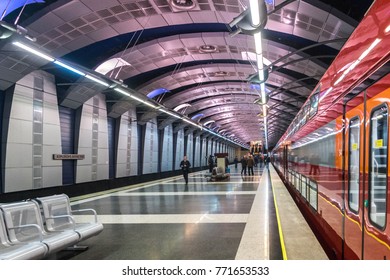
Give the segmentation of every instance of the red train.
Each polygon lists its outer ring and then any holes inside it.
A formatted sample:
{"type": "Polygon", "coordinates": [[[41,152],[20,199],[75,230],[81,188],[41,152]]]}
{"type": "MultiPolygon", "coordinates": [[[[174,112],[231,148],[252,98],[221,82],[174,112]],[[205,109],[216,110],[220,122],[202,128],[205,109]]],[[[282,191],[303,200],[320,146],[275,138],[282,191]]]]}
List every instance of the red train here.
{"type": "Polygon", "coordinates": [[[320,81],[311,95],[272,152],[274,165],[282,177],[301,210],[312,226],[331,259],[390,259],[390,181],[389,144],[390,76],[390,0],[376,0],[320,81]]]}

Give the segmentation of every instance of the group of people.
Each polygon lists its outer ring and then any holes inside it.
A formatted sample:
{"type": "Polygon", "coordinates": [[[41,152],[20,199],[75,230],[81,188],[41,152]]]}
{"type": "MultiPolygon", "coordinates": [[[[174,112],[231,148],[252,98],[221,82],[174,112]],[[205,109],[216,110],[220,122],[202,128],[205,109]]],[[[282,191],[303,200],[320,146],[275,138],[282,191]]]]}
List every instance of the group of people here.
{"type": "Polygon", "coordinates": [[[253,167],[256,166],[257,166],[258,162],[260,162],[260,167],[264,161],[264,163],[267,167],[270,160],[270,159],[268,156],[263,159],[259,160],[259,157],[257,156],[253,156],[252,154],[248,153],[248,155],[244,155],[241,159],[241,167],[242,165],[241,175],[248,175],[254,175],[253,167]]]}
{"type": "Polygon", "coordinates": [[[244,155],[241,160],[241,167],[242,165],[241,175],[247,175],[247,171],[248,171],[248,175],[254,175],[253,166],[254,168],[255,162],[253,156],[250,154],[246,155],[244,155]]]}
{"type": "MultiPolygon", "coordinates": [[[[255,165],[256,167],[259,160],[256,161],[256,156],[255,158],[252,154],[248,153],[248,155],[244,155],[241,159],[241,167],[242,165],[241,175],[254,175],[254,171],[253,168],[255,165]]],[[[184,156],[184,157],[180,164],[180,168],[182,169],[184,179],[185,179],[186,184],[188,184],[188,174],[190,170],[191,164],[189,160],[188,161],[187,156],[184,156]]],[[[213,168],[215,165],[212,155],[211,154],[208,158],[208,162],[209,172],[212,173],[213,168]]],[[[265,157],[264,160],[260,160],[260,165],[264,161],[264,165],[268,165],[269,161],[269,157],[265,157]]],[[[239,161],[237,155],[234,160],[235,167],[237,170],[239,161]]],[[[226,156],[225,160],[226,168],[229,164],[229,162],[226,156]]]]}

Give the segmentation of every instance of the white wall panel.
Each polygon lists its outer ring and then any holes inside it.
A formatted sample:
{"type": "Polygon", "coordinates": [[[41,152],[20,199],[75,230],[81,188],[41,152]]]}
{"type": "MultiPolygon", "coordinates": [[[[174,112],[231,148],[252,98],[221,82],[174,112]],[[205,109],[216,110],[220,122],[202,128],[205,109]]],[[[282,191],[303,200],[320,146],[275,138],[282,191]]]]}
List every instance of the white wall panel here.
{"type": "Polygon", "coordinates": [[[187,144],[186,151],[185,155],[187,155],[187,158],[190,162],[192,167],[193,166],[194,166],[193,150],[193,133],[190,133],[187,137],[187,144]]]}
{"type": "Polygon", "coordinates": [[[83,104],[81,115],[78,145],[78,149],[77,153],[81,154],[85,154],[85,160],[77,160],[76,183],[108,179],[109,172],[108,151],[108,134],[107,117],[105,95],[101,94],[96,95],[83,104]]]}
{"type": "Polygon", "coordinates": [[[135,108],[133,108],[123,114],[120,118],[120,123],[118,139],[117,156],[117,160],[116,177],[123,177],[137,175],[137,169],[138,157],[137,150],[138,140],[137,136],[138,136],[135,108]]]}
{"type": "Polygon", "coordinates": [[[184,156],[184,130],[182,129],[177,132],[177,134],[176,151],[175,160],[175,164],[174,168],[175,170],[179,170],[180,168],[180,163],[182,160],[184,156]]]}
{"type": "Polygon", "coordinates": [[[158,169],[158,136],[157,132],[158,128],[156,124],[157,120],[156,119],[152,119],[151,121],[146,123],[145,131],[144,148],[143,172],[143,174],[145,174],[156,173],[158,169]]]}
{"type": "Polygon", "coordinates": [[[207,162],[207,160],[209,155],[207,148],[207,140],[208,139],[204,138],[202,140],[202,147],[201,162],[201,166],[203,166],[207,165],[208,160],[207,162]]]}
{"type": "Polygon", "coordinates": [[[194,157],[195,155],[194,162],[194,167],[200,167],[201,165],[201,158],[200,149],[201,147],[200,136],[197,136],[195,139],[195,148],[194,157]]]}
{"type": "Polygon", "coordinates": [[[4,179],[4,192],[11,192],[62,185],[62,161],[57,160],[53,160],[53,154],[62,154],[61,141],[61,133],[57,101],[55,81],[52,75],[42,71],[34,71],[17,82],[14,88],[6,93],[5,101],[10,107],[9,115],[5,115],[3,120],[4,124],[3,129],[8,128],[8,131],[3,131],[3,135],[7,135],[2,144],[5,151],[5,164],[3,168],[4,179]]]}
{"type": "Polygon", "coordinates": [[[162,150],[162,154],[161,171],[163,172],[168,171],[172,171],[173,169],[173,130],[172,125],[169,125],[164,128],[163,146],[162,150]]]}
{"type": "Polygon", "coordinates": [[[207,153],[208,157],[210,155],[214,155],[214,152],[212,150],[212,143],[213,143],[211,139],[209,138],[207,138],[207,153]]]}

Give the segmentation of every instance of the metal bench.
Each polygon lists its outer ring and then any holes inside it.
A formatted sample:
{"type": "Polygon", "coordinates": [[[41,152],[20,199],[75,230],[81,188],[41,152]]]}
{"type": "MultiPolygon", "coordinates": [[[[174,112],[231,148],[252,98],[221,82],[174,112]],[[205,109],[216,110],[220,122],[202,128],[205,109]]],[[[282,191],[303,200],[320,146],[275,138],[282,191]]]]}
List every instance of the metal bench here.
{"type": "Polygon", "coordinates": [[[48,232],[45,230],[39,205],[36,201],[28,200],[30,201],[24,201],[0,205],[1,212],[3,212],[7,235],[8,235],[9,241],[13,246],[35,241],[39,239],[47,248],[46,256],[62,250],[77,244],[79,240],[79,235],[75,231],[71,229],[53,232],[48,232]]]}
{"type": "Polygon", "coordinates": [[[44,221],[45,221],[45,229],[49,232],[53,232],[61,230],[73,230],[78,233],[79,237],[78,241],[82,241],[91,237],[99,234],[103,229],[103,225],[97,221],[97,215],[95,209],[86,209],[72,210],[71,207],[69,197],[65,194],[58,194],[60,195],[55,195],[43,197],[39,197],[35,199],[39,204],[41,208],[44,221]],[[91,221],[88,223],[76,223],[76,216],[72,215],[75,213],[89,213],[91,217],[91,221]]]}
{"type": "Polygon", "coordinates": [[[17,244],[13,244],[9,241],[3,215],[3,214],[0,210],[0,260],[19,260],[38,259],[42,259],[46,254],[48,250],[46,245],[40,241],[42,241],[41,229],[34,224],[30,225],[25,224],[24,228],[31,226],[31,229],[35,230],[38,234],[36,241],[26,242],[21,242],[17,244]]]}

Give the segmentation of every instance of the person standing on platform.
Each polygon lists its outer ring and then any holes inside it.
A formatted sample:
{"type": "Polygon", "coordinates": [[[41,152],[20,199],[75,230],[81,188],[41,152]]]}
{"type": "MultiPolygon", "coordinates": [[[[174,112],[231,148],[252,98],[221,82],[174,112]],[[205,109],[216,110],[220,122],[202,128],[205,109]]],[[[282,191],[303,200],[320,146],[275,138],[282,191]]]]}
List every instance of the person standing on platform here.
{"type": "Polygon", "coordinates": [[[246,154],[241,160],[241,165],[242,167],[241,174],[242,176],[244,172],[244,175],[247,175],[247,159],[246,154]]]}
{"type": "Polygon", "coordinates": [[[234,159],[235,169],[239,168],[238,167],[238,158],[236,155],[234,159]]]}
{"type": "Polygon", "coordinates": [[[252,155],[249,155],[247,162],[248,171],[248,175],[254,175],[254,171],[253,168],[254,164],[254,160],[252,155]]]}
{"type": "Polygon", "coordinates": [[[188,177],[189,169],[191,166],[190,162],[187,160],[187,156],[184,156],[183,160],[181,161],[180,166],[182,170],[184,179],[185,179],[186,184],[188,184],[188,177]]]}
{"type": "Polygon", "coordinates": [[[211,174],[214,166],[213,158],[212,155],[209,155],[208,162],[209,171],[211,174]]]}

